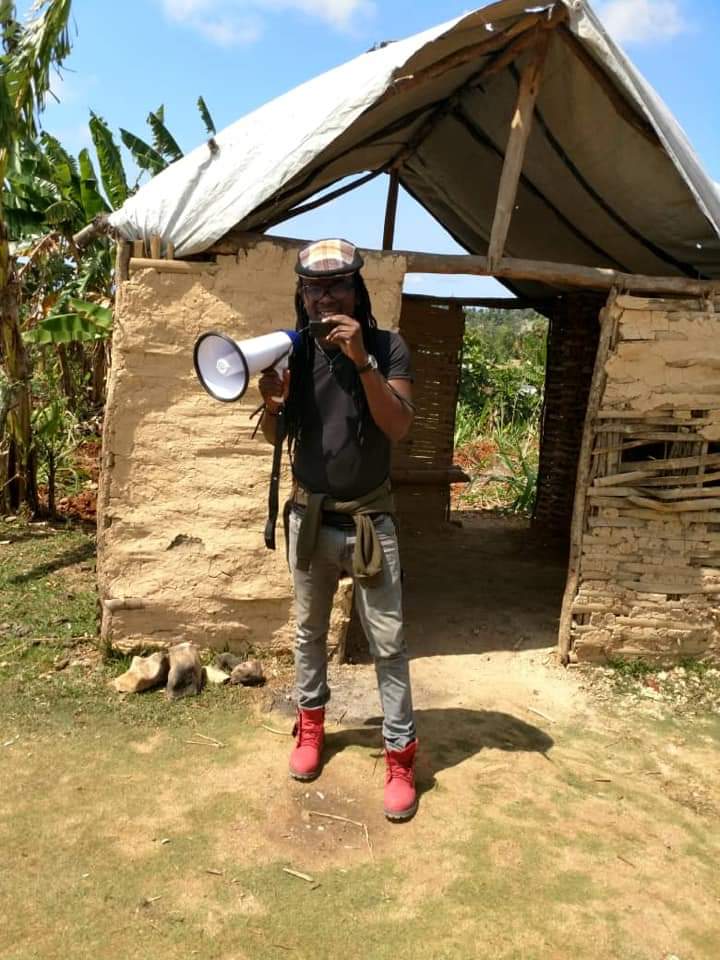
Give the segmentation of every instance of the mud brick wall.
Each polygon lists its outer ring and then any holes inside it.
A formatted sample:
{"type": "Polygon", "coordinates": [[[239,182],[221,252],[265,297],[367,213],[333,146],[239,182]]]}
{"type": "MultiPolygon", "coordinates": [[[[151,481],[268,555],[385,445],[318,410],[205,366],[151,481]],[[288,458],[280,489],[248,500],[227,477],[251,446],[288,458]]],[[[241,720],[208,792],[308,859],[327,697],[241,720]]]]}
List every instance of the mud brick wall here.
{"type": "Polygon", "coordinates": [[[599,334],[599,313],[605,303],[605,297],[598,297],[593,294],[566,294],[556,302],[550,321],[547,348],[547,368],[541,436],[537,494],[533,518],[533,526],[543,534],[567,539],[570,531],[578,459],[599,334]]]}
{"type": "Polygon", "coordinates": [[[448,520],[450,507],[450,485],[448,473],[453,463],[455,423],[459,386],[465,322],[464,311],[457,305],[446,307],[404,296],[403,300],[399,330],[407,343],[412,356],[415,415],[410,432],[393,450],[392,476],[400,528],[413,530],[431,528],[448,520]],[[427,480],[445,473],[442,479],[427,480]]]}
{"type": "Polygon", "coordinates": [[[583,532],[579,587],[572,608],[572,659],[579,662],[621,657],[671,662],[686,657],[720,660],[720,376],[720,301],[659,300],[620,296],[604,320],[615,325],[610,353],[605,367],[606,381],[594,432],[593,463],[583,532]]]}
{"type": "MultiPolygon", "coordinates": [[[[272,450],[260,437],[250,438],[254,425],[249,416],[260,400],[254,385],[237,404],[221,404],[204,393],[193,372],[192,349],[198,334],[213,328],[240,339],[294,326],[295,253],[269,241],[235,257],[220,257],[217,266],[201,274],[179,275],[143,269],[121,285],[113,339],[113,359],[106,412],[98,530],[98,574],[103,613],[102,636],[120,650],[193,640],[204,646],[241,650],[245,645],[276,650],[291,646],[291,585],[280,528],[276,553],[265,549],[263,537],[272,450]]],[[[364,272],[380,327],[398,327],[405,261],[395,256],[368,256],[364,272]]],[[[349,616],[347,588],[339,597],[334,615],[339,629],[349,616]]]]}

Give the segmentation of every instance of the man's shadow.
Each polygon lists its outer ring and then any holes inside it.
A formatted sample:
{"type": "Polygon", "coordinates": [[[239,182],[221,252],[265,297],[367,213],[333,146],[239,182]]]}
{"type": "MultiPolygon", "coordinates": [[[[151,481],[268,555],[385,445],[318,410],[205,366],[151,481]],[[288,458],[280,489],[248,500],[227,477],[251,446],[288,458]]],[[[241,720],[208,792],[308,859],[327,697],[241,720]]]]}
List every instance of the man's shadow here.
{"type": "MultiPolygon", "coordinates": [[[[473,710],[462,708],[438,708],[415,711],[419,745],[417,768],[417,787],[420,794],[434,787],[436,774],[456,765],[486,749],[492,749],[513,752],[534,752],[546,755],[554,744],[553,739],[543,730],[507,713],[490,710],[473,710]]],[[[324,754],[326,764],[347,747],[354,746],[382,749],[381,716],[365,720],[362,726],[326,733],[324,754]]]]}

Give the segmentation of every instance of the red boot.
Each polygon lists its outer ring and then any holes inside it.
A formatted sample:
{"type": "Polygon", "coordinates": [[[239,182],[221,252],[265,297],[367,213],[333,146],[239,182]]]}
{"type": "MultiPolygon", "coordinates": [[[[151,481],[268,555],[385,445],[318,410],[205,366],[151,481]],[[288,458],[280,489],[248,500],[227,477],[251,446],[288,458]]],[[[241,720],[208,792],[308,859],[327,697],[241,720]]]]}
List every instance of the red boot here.
{"type": "Polygon", "coordinates": [[[321,761],[321,756],[324,740],[324,719],[325,711],[324,707],[313,709],[299,709],[296,723],[293,729],[293,734],[296,738],[296,744],[291,754],[289,766],[291,775],[294,779],[305,781],[314,779],[320,773],[321,761]]]}
{"type": "Polygon", "coordinates": [[[401,821],[410,819],[417,810],[417,801],[414,774],[414,769],[417,739],[398,751],[386,749],[386,775],[384,795],[384,814],[390,821],[401,821]]]}

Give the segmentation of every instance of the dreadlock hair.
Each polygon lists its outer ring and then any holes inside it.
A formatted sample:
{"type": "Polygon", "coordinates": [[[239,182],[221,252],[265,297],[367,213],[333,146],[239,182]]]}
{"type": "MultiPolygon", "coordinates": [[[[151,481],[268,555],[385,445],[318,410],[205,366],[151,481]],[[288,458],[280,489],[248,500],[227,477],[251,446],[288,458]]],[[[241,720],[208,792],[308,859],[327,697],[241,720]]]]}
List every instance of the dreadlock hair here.
{"type": "MultiPolygon", "coordinates": [[[[309,333],[309,319],[303,299],[302,280],[298,279],[295,295],[296,331],[303,334],[301,344],[292,354],[289,365],[290,375],[290,390],[285,405],[285,424],[289,453],[291,458],[302,431],[303,400],[312,383],[315,359],[315,340],[309,333]]],[[[355,301],[354,317],[361,325],[364,345],[368,353],[376,353],[375,334],[378,325],[373,315],[369,292],[359,271],[353,274],[355,301]]],[[[353,375],[351,392],[358,414],[358,440],[362,443],[368,411],[364,391],[358,375],[353,375]]]]}

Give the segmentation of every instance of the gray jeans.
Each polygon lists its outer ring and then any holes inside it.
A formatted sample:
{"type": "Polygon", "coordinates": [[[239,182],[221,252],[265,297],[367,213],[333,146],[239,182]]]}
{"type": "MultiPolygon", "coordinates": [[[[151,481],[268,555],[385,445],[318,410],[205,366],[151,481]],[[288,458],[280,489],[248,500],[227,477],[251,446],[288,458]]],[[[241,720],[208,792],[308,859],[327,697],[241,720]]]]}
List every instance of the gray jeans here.
{"type": "MultiPolygon", "coordinates": [[[[355,603],[374,661],[384,719],[383,735],[389,749],[400,750],[416,739],[407,654],[403,631],[401,572],[396,533],[392,519],[387,515],[375,525],[384,556],[382,572],[376,585],[367,586],[355,580],[355,603]]],[[[290,517],[289,540],[290,567],[294,578],[297,630],[295,651],[296,679],[299,707],[309,709],[325,706],[330,697],[327,676],[327,635],[333,598],[340,577],[351,574],[355,535],[355,529],[343,529],[322,525],[309,570],[305,572],[297,569],[295,561],[297,539],[301,518],[293,512],[290,517]]]]}

